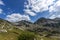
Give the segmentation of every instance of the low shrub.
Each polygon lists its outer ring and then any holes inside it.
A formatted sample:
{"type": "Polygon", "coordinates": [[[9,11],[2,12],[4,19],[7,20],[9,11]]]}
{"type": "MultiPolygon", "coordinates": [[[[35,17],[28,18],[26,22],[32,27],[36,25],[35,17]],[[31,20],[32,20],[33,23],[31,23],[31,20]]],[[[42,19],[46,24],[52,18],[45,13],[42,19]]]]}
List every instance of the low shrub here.
{"type": "Polygon", "coordinates": [[[18,40],[34,40],[35,36],[33,33],[25,32],[27,33],[21,33],[18,38],[18,40]]]}

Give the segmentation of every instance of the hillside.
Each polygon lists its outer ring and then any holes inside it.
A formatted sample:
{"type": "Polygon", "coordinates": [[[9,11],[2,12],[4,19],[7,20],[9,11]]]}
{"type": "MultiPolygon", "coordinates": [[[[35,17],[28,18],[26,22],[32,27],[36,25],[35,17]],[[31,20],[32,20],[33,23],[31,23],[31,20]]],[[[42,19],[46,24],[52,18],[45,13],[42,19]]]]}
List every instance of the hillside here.
{"type": "Polygon", "coordinates": [[[60,27],[59,22],[60,24],[59,20],[55,19],[57,20],[53,19],[54,20],[51,19],[42,18],[38,19],[35,23],[33,23],[26,21],[23,20],[15,23],[12,23],[8,21],[1,19],[0,20],[0,40],[60,40],[60,30],[59,32],[60,27]],[[56,26],[55,27],[55,25],[56,25],[56,26]]]}
{"type": "Polygon", "coordinates": [[[41,18],[39,19],[34,23],[32,23],[27,21],[23,21],[17,22],[17,25],[15,25],[19,28],[25,28],[23,29],[27,30],[35,32],[39,32],[43,31],[54,32],[60,33],[60,20],[58,18],[52,19],[41,18]]]}

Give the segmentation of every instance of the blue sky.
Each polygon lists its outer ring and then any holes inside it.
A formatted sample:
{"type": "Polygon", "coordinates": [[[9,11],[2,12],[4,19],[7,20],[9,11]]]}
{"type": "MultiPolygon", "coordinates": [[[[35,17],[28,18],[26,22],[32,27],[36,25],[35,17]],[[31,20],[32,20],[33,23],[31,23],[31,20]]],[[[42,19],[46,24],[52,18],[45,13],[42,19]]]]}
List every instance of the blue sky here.
{"type": "Polygon", "coordinates": [[[14,22],[24,20],[30,21],[34,22],[35,21],[39,18],[43,17],[53,19],[57,17],[60,17],[60,0],[0,0],[0,18],[4,18],[3,19],[13,22],[12,21],[14,22]]]}

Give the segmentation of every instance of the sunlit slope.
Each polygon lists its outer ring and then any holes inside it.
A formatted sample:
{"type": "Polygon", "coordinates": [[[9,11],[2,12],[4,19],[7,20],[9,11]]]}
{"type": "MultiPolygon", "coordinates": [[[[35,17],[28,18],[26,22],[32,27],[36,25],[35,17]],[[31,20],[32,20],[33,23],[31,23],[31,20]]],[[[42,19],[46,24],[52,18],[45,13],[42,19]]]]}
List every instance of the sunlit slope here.
{"type": "Polygon", "coordinates": [[[41,34],[39,32],[35,31],[32,29],[31,28],[35,27],[36,25],[32,24],[32,23],[28,23],[28,22],[25,24],[25,22],[22,22],[22,26],[20,27],[20,25],[19,26],[13,25],[14,24],[2,19],[0,19],[0,40],[60,40],[60,37],[57,37],[57,36],[49,36],[51,32],[47,32],[43,30],[43,32],[41,32],[41,34]],[[31,27],[28,27],[26,28],[25,26],[31,26],[31,27]],[[23,29],[22,31],[21,29],[23,29]],[[34,26],[32,27],[32,26],[34,26]],[[44,34],[42,35],[42,34],[44,34]],[[24,24],[23,23],[24,23],[24,24]],[[23,26],[24,25],[24,26],[23,26]],[[24,28],[23,28],[24,27],[24,28]],[[25,28],[25,29],[24,28],[25,28]],[[31,29],[31,30],[30,29],[31,29]],[[32,30],[32,31],[31,31],[32,30]]]}

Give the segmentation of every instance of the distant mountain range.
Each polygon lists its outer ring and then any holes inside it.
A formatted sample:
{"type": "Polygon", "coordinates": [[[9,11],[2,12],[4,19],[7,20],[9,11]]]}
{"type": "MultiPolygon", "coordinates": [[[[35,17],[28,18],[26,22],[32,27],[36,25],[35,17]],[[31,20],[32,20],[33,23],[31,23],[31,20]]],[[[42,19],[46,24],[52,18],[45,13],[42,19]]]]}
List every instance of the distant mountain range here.
{"type": "Polygon", "coordinates": [[[31,31],[40,33],[42,31],[53,32],[51,31],[60,32],[60,18],[51,19],[43,18],[43,17],[39,19],[34,23],[29,22],[24,20],[22,21],[17,22],[17,25],[14,26],[16,26],[23,29],[31,31]]]}
{"type": "Polygon", "coordinates": [[[39,19],[34,23],[23,20],[15,23],[12,23],[2,19],[0,19],[0,27],[1,25],[0,29],[5,29],[7,31],[6,29],[8,29],[8,30],[12,28],[13,28],[14,25],[17,29],[18,28],[22,30],[25,30],[37,33],[41,35],[43,35],[45,32],[49,34],[54,34],[52,35],[56,34],[60,34],[60,18],[50,19],[45,18],[41,18],[39,19]]]}

